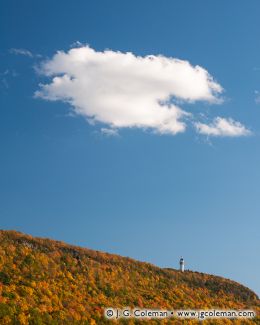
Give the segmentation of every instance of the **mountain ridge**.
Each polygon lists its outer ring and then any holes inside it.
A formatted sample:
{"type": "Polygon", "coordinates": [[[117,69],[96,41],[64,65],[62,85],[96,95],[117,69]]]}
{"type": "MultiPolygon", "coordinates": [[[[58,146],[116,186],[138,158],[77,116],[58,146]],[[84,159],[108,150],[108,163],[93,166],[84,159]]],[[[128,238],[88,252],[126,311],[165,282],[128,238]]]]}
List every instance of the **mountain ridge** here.
{"type": "MultiPolygon", "coordinates": [[[[131,258],[72,245],[51,239],[34,237],[12,230],[0,230],[0,283],[1,287],[0,306],[0,316],[1,324],[103,324],[109,323],[104,317],[104,307],[115,307],[122,308],[126,306],[135,307],[177,309],[254,309],[258,315],[260,308],[260,302],[258,297],[253,291],[237,282],[217,276],[188,270],[183,273],[177,270],[169,268],[161,268],[146,262],[141,262],[131,258]]],[[[257,324],[259,318],[252,320],[245,320],[242,324],[257,324]]],[[[221,320],[213,324],[222,324],[221,320]]],[[[192,325],[196,321],[189,321],[192,325]]]]}

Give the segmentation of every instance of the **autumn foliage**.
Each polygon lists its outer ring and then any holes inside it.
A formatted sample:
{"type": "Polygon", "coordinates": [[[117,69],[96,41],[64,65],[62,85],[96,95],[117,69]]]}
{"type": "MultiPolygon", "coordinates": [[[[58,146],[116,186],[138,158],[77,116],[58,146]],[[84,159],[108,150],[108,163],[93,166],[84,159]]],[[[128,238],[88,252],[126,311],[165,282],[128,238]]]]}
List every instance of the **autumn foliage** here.
{"type": "MultiPolygon", "coordinates": [[[[260,304],[258,297],[249,289],[235,282],[219,277],[188,271],[184,273],[171,269],[162,269],[147,263],[139,262],[132,259],[73,246],[52,240],[36,238],[13,231],[0,231],[0,324],[38,324],[111,324],[103,316],[104,307],[135,307],[177,309],[253,309],[259,312],[260,304]]],[[[205,321],[204,324],[260,324],[260,318],[248,321],[232,321],[228,320],[216,321],[205,321]]],[[[165,321],[148,321],[152,324],[196,324],[196,321],[163,320],[165,321]]],[[[147,323],[133,320],[124,320],[116,323],[134,324],[147,323]]]]}

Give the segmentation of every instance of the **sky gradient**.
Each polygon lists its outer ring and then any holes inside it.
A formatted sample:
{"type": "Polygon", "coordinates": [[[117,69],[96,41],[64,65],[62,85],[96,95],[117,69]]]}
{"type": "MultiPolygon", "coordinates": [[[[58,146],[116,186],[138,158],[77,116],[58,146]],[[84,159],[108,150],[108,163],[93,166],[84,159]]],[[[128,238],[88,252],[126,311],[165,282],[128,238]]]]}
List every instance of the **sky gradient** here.
{"type": "MultiPolygon", "coordinates": [[[[260,217],[260,134],[260,38],[259,1],[253,0],[249,3],[233,1],[147,1],[77,1],[77,5],[71,1],[27,1],[1,0],[0,5],[0,29],[1,33],[0,62],[0,217],[2,229],[14,229],[37,236],[48,237],[91,248],[131,257],[165,267],[178,267],[179,257],[183,255],[188,269],[224,276],[240,282],[260,294],[259,274],[260,270],[260,217]],[[136,58],[151,55],[188,61],[193,67],[198,65],[207,71],[223,89],[220,95],[223,102],[217,104],[206,101],[191,102],[178,99],[171,103],[198,118],[206,116],[209,125],[218,116],[240,122],[251,134],[236,136],[212,136],[199,133],[190,126],[194,121],[187,122],[187,130],[176,134],[160,132],[160,123],[153,129],[143,127],[147,120],[134,120],[134,125],[112,127],[115,120],[112,113],[106,123],[88,123],[85,114],[90,105],[84,106],[84,114],[75,114],[75,108],[63,97],[54,102],[34,96],[41,88],[40,84],[51,84],[51,78],[37,71],[42,62],[50,62],[58,51],[68,51],[79,46],[76,42],[87,44],[96,52],[110,51],[131,52],[136,58]]],[[[105,110],[104,101],[101,106],[96,105],[96,114],[105,110]]]]}

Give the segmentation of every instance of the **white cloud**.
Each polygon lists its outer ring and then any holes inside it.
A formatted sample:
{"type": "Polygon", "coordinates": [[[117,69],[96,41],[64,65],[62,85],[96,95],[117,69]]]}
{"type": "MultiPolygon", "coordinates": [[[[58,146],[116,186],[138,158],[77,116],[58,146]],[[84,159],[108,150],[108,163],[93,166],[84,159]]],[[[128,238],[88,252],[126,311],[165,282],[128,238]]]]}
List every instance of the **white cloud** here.
{"type": "Polygon", "coordinates": [[[118,131],[116,129],[102,128],[101,129],[101,133],[102,133],[107,136],[111,137],[112,136],[118,136],[118,131]]]}
{"type": "Polygon", "coordinates": [[[75,113],[83,116],[90,122],[100,122],[106,125],[108,130],[124,128],[138,128],[151,129],[156,132],[174,134],[185,131],[186,127],[185,119],[191,115],[174,103],[202,101],[213,103],[219,102],[219,96],[222,92],[222,88],[205,69],[199,66],[192,66],[189,62],[162,56],[136,56],[131,53],[125,53],[109,50],[99,52],[87,46],[81,46],[70,50],[66,53],[61,51],[56,53],[51,59],[43,62],[40,68],[41,73],[51,79],[49,83],[40,85],[40,89],[34,94],[38,97],[48,100],[59,100],[70,103],[75,113]]]}
{"type": "Polygon", "coordinates": [[[20,48],[11,48],[9,51],[9,53],[16,55],[25,56],[30,58],[34,58],[38,59],[42,58],[42,55],[41,54],[37,54],[33,53],[30,51],[26,49],[20,48]]]}
{"type": "Polygon", "coordinates": [[[13,48],[8,51],[11,53],[17,55],[21,55],[25,56],[30,57],[32,58],[33,56],[33,54],[28,50],[20,48],[13,48]]]}
{"type": "Polygon", "coordinates": [[[251,134],[251,131],[249,130],[239,122],[233,120],[233,119],[229,118],[227,119],[219,117],[216,117],[211,124],[207,124],[198,122],[195,123],[195,126],[198,132],[205,135],[212,136],[229,136],[231,137],[246,136],[251,134]]]}

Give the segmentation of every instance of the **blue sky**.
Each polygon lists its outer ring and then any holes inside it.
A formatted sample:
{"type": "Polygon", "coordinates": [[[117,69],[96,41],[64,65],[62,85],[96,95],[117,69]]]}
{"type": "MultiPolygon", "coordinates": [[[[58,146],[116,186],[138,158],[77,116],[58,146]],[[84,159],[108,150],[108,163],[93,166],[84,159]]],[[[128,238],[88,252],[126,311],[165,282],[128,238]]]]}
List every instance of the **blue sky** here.
{"type": "MultiPolygon", "coordinates": [[[[183,255],[189,269],[228,277],[247,285],[259,294],[260,204],[260,144],[259,139],[260,41],[259,1],[242,2],[228,1],[109,1],[61,1],[25,1],[1,0],[0,5],[1,46],[0,51],[0,143],[1,153],[0,166],[1,228],[18,230],[38,236],[49,237],[92,248],[128,256],[164,267],[178,267],[178,258],[183,255]],[[196,74],[194,66],[201,66],[223,90],[213,94],[215,100],[209,100],[207,96],[213,90],[205,73],[190,88],[184,81],[184,95],[171,98],[169,105],[171,114],[166,110],[151,116],[149,109],[143,110],[141,103],[156,103],[153,94],[171,94],[178,92],[170,79],[168,93],[156,77],[166,78],[162,71],[155,73],[152,68],[142,70],[146,55],[154,55],[159,65],[161,56],[188,61],[191,75],[196,74]],[[96,68],[91,93],[76,93],[71,87],[62,89],[70,92],[70,100],[51,86],[52,78],[69,72],[63,67],[60,73],[52,59],[57,51],[64,51],[68,60],[72,49],[77,51],[87,44],[91,47],[96,68]],[[123,54],[103,67],[110,72],[105,76],[98,60],[99,53],[109,48],[114,56],[118,50],[123,54]],[[193,117],[184,117],[185,130],[179,131],[175,125],[182,121],[173,114],[178,109],[193,117]],[[113,104],[110,110],[108,100],[103,100],[96,91],[99,86],[107,92],[113,104]],[[130,69],[126,70],[122,67],[126,52],[132,52],[130,69]],[[206,92],[190,94],[201,82],[207,86],[206,92]],[[52,64],[51,78],[43,71],[47,63],[52,64]],[[129,117],[129,107],[133,100],[135,115],[129,117]],[[154,81],[158,85],[146,94],[143,90],[147,86],[152,87],[154,81]],[[217,125],[218,117],[230,124],[217,125]],[[89,109],[93,109],[95,118],[90,121],[89,109]],[[202,123],[204,128],[196,129],[196,123],[202,123]],[[49,86],[47,94],[40,84],[49,86]],[[137,70],[139,77],[134,79],[133,75],[137,70]],[[118,110],[113,114],[114,102],[118,110]],[[119,102],[119,97],[127,100],[119,102]],[[50,100],[55,95],[56,101],[50,100]]],[[[85,67],[80,66],[74,77],[84,89],[85,67]]],[[[180,61],[180,78],[182,78],[184,61],[180,61]]],[[[173,61],[167,61],[169,66],[174,65],[173,61]]]]}

